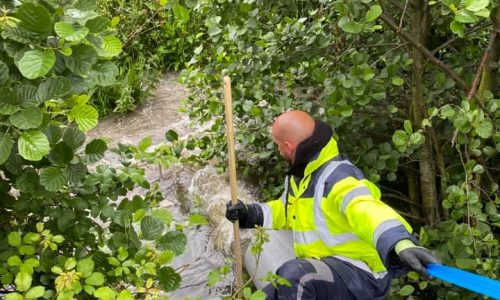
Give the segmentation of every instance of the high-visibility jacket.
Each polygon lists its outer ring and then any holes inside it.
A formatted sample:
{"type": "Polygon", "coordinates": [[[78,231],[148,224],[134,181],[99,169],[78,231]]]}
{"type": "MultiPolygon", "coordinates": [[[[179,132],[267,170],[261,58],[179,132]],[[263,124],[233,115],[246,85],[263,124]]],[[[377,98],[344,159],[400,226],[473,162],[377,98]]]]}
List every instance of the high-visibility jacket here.
{"type": "Polygon", "coordinates": [[[293,236],[295,253],[297,257],[306,258],[321,258],[329,256],[335,256],[349,261],[355,264],[366,266],[374,273],[385,273],[389,253],[398,241],[404,239],[413,239],[411,226],[397,213],[387,205],[382,202],[380,190],[371,182],[365,178],[360,170],[353,165],[350,161],[339,156],[336,141],[332,138],[315,159],[311,160],[306,166],[303,177],[287,176],[285,183],[285,190],[280,199],[258,204],[263,211],[263,227],[275,229],[291,229],[293,236]]]}

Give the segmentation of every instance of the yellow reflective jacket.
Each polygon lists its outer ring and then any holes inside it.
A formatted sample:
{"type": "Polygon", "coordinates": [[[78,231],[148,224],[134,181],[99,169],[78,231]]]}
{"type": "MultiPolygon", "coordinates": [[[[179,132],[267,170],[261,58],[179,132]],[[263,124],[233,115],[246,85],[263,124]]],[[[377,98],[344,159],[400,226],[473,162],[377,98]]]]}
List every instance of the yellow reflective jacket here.
{"type": "Polygon", "coordinates": [[[261,208],[263,213],[263,227],[275,229],[291,229],[293,236],[295,253],[297,257],[306,258],[320,258],[328,256],[334,256],[348,261],[366,270],[366,264],[373,273],[381,272],[385,273],[389,253],[398,241],[404,239],[414,239],[410,225],[397,213],[391,208],[380,200],[381,196],[380,190],[371,182],[363,177],[363,173],[349,161],[338,155],[337,142],[332,138],[315,159],[309,162],[305,169],[303,179],[288,175],[285,181],[285,190],[280,199],[258,204],[261,208]]]}

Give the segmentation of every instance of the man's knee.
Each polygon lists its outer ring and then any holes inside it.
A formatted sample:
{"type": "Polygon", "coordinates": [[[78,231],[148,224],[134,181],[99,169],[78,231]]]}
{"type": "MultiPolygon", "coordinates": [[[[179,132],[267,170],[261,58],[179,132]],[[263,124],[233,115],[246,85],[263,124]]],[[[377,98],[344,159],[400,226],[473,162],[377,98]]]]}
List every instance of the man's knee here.
{"type": "Polygon", "coordinates": [[[303,276],[314,271],[315,270],[311,268],[311,264],[307,261],[303,259],[292,259],[283,264],[276,272],[277,275],[288,280],[292,282],[299,282],[303,276]]]}

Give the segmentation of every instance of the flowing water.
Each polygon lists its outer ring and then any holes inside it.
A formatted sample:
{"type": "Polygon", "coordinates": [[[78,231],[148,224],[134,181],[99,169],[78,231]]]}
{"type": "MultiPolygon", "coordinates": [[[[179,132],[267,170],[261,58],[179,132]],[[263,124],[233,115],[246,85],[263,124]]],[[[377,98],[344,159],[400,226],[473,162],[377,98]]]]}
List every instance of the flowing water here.
{"type": "MultiPolygon", "coordinates": [[[[230,198],[230,192],[228,176],[224,174],[218,174],[214,167],[209,165],[202,168],[195,168],[189,165],[175,164],[160,174],[159,169],[155,166],[146,167],[146,174],[149,182],[157,182],[165,198],[160,204],[161,207],[167,208],[171,211],[176,222],[185,223],[191,213],[203,213],[209,221],[209,225],[191,227],[185,231],[187,239],[187,248],[184,254],[176,258],[171,265],[180,273],[182,278],[181,287],[168,295],[173,299],[217,299],[229,293],[227,287],[231,285],[234,279],[233,274],[212,288],[207,287],[208,272],[225,264],[225,259],[232,256],[231,250],[233,237],[232,224],[224,218],[225,204],[230,198]]],[[[178,74],[167,74],[160,83],[153,99],[132,113],[110,117],[100,121],[99,126],[89,133],[89,138],[103,137],[107,139],[110,145],[121,143],[137,144],[143,137],[151,136],[154,145],[165,141],[165,132],[170,129],[175,130],[181,137],[201,131],[203,129],[190,127],[188,117],[178,112],[180,100],[187,96],[187,91],[176,80],[178,74]]],[[[252,199],[253,192],[251,187],[242,182],[238,182],[238,198],[245,200],[252,199]]],[[[121,166],[118,157],[109,152],[102,162],[115,167],[121,166]]],[[[250,238],[250,232],[242,232],[242,239],[246,244],[250,238]]]]}

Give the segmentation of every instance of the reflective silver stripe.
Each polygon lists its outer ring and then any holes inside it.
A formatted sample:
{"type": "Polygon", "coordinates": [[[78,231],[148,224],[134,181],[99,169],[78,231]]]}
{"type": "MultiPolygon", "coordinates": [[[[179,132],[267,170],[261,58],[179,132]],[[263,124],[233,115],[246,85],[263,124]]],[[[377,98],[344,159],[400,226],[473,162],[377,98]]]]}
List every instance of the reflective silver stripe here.
{"type": "Polygon", "coordinates": [[[373,277],[377,279],[384,278],[388,273],[387,271],[379,272],[373,272],[367,264],[363,261],[346,257],[338,255],[336,255],[332,256],[340,260],[347,262],[360,269],[371,274],[373,277]]]}
{"type": "Polygon", "coordinates": [[[297,291],[297,299],[302,299],[302,297],[306,283],[312,280],[320,280],[328,282],[334,282],[334,278],[332,272],[327,264],[320,260],[312,259],[305,259],[312,264],[316,272],[317,273],[308,273],[300,278],[297,291]]]}
{"type": "Polygon", "coordinates": [[[381,235],[388,230],[402,225],[402,224],[399,220],[395,219],[391,219],[384,221],[378,225],[373,234],[373,245],[377,246],[377,242],[381,235]]]}
{"type": "Polygon", "coordinates": [[[263,214],[263,227],[268,228],[272,228],[273,222],[272,214],[270,206],[266,203],[256,203],[262,208],[263,214]]]}
{"type": "Polygon", "coordinates": [[[355,188],[347,193],[344,197],[342,201],[341,210],[342,213],[345,214],[345,211],[350,202],[357,197],[362,196],[367,196],[371,195],[371,193],[369,189],[365,186],[363,186],[355,188]]]}
{"type": "Polygon", "coordinates": [[[323,194],[326,181],[329,177],[336,169],[338,167],[343,164],[352,164],[347,160],[340,161],[332,161],[328,163],[328,164],[322,172],[316,184],[314,194],[314,199],[315,203],[314,208],[316,228],[317,228],[317,233],[321,239],[329,246],[334,246],[346,242],[350,241],[359,240],[359,237],[351,233],[347,233],[338,235],[333,235],[329,232],[326,221],[326,217],[321,208],[321,203],[323,199],[323,194]]]}
{"type": "Polygon", "coordinates": [[[280,198],[286,210],[287,195],[289,192],[289,178],[288,174],[285,178],[284,191],[281,196],[280,198]]]}
{"type": "Polygon", "coordinates": [[[328,246],[335,246],[347,242],[357,240],[359,239],[355,234],[349,233],[334,235],[329,234],[328,236],[321,238],[316,231],[312,231],[302,232],[294,231],[294,242],[298,244],[309,244],[321,240],[328,246]]]}

